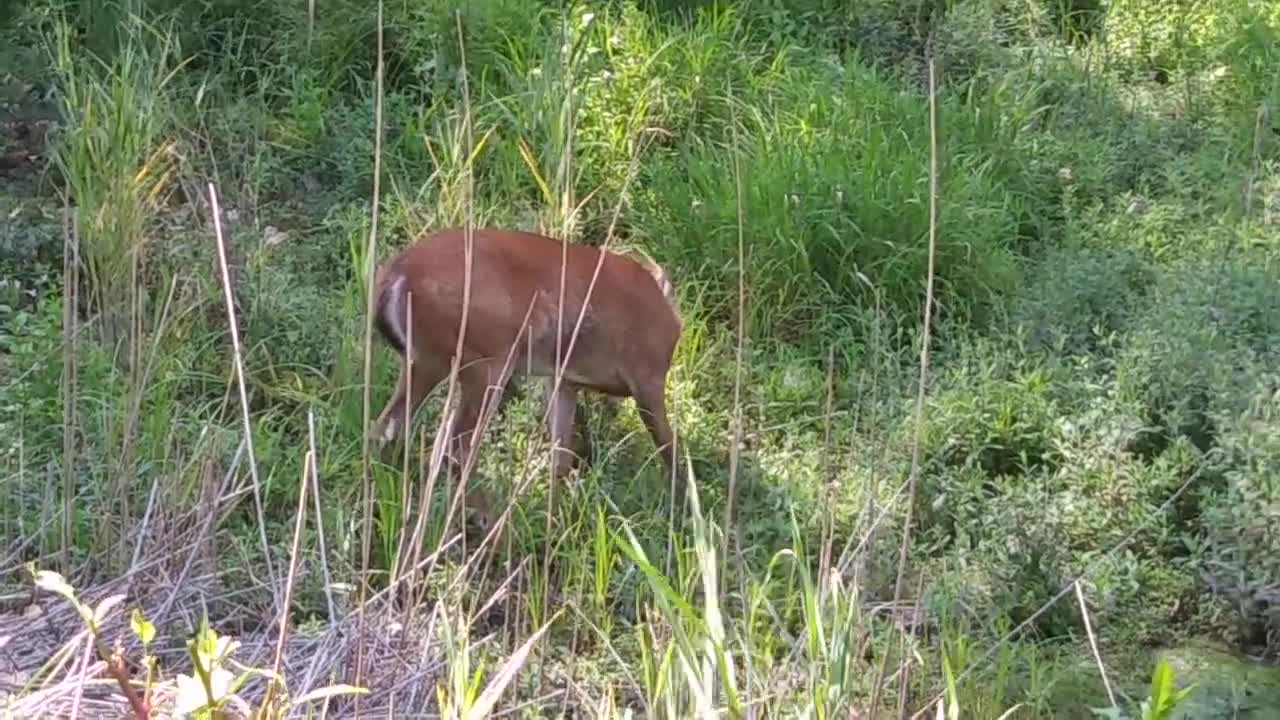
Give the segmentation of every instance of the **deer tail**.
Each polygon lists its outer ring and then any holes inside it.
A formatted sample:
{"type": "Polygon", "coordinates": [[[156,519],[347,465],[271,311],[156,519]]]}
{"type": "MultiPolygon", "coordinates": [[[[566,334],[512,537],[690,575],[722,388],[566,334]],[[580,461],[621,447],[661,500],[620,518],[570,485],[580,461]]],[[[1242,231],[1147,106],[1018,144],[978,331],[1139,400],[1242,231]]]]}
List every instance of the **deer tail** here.
{"type": "Polygon", "coordinates": [[[378,296],[375,307],[375,323],[379,332],[386,341],[401,354],[406,354],[408,342],[407,313],[407,281],[403,275],[396,275],[393,280],[385,285],[378,296]]]}
{"type": "Polygon", "coordinates": [[[674,301],[674,287],[669,275],[662,266],[657,263],[652,257],[642,251],[633,251],[632,256],[651,276],[664,296],[669,301],[674,301]]]}

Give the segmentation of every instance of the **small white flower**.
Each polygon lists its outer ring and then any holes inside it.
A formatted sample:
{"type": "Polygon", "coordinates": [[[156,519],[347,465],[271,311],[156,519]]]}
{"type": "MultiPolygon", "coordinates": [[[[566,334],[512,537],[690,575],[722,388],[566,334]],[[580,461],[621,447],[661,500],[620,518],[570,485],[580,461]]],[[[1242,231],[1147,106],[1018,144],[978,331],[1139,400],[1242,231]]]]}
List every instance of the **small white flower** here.
{"type": "MultiPolygon", "coordinates": [[[[175,714],[181,716],[190,714],[204,708],[210,703],[210,699],[202,682],[197,678],[179,673],[176,678],[177,690],[174,709],[175,714]]],[[[213,671],[210,676],[210,687],[215,703],[224,698],[228,693],[233,677],[230,671],[220,668],[213,671]]]]}

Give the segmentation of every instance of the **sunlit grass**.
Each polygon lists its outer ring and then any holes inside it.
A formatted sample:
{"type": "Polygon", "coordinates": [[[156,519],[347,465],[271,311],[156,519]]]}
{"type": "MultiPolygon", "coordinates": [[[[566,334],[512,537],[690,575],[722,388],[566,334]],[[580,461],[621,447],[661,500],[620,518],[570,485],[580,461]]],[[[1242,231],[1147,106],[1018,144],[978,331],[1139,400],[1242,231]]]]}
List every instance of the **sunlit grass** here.
{"type": "MultiPolygon", "coordinates": [[[[1191,80],[1167,89],[1089,65],[1106,47],[1075,52],[1026,28],[1001,29],[1020,55],[1000,53],[977,21],[935,37],[943,68],[933,359],[919,416],[914,409],[929,247],[929,114],[909,57],[899,78],[861,58],[812,50],[803,39],[838,32],[833,20],[745,5],[708,7],[681,21],[632,3],[586,3],[567,12],[522,0],[498,0],[455,15],[449,3],[387,4],[384,85],[374,84],[374,26],[353,2],[273,10],[271,32],[239,29],[191,50],[177,47],[161,19],[118,16],[132,31],[103,63],[86,53],[74,25],[57,23],[47,35],[62,123],[54,153],[85,263],[79,321],[96,336],[68,350],[68,376],[55,360],[66,328],[46,308],[3,326],[3,411],[4,528],[18,540],[2,566],[53,556],[61,518],[77,586],[159,562],[185,593],[217,576],[221,593],[258,610],[289,594],[292,615],[335,633],[369,579],[363,651],[419,655],[410,692],[366,664],[372,707],[467,717],[517,706],[603,717],[847,717],[874,709],[966,717],[1078,717],[1108,703],[1087,646],[1076,637],[1075,609],[1053,599],[1089,557],[1099,568],[1084,584],[1104,640],[1099,665],[1142,667],[1116,684],[1145,695],[1150,670],[1134,639],[1168,638],[1229,610],[1201,591],[1195,568],[1232,557],[1232,529],[1256,522],[1270,446],[1258,439],[1273,421],[1253,395],[1270,361],[1270,305],[1264,246],[1274,148],[1265,131],[1240,142],[1242,107],[1263,131],[1273,90],[1251,59],[1232,60],[1241,97],[1226,103],[1191,80]],[[424,231],[469,220],[551,233],[646,252],[671,272],[685,328],[670,377],[670,407],[695,483],[689,508],[671,508],[657,459],[631,402],[585,401],[593,461],[568,483],[548,484],[540,391],[531,386],[492,423],[472,477],[511,506],[496,539],[460,533],[456,485],[431,458],[445,387],[423,408],[408,438],[407,456],[369,464],[371,516],[362,502],[364,417],[388,395],[399,361],[379,340],[366,346],[367,270],[424,231]],[[244,423],[204,187],[219,182],[245,373],[244,423]],[[1245,510],[1163,509],[1167,498],[1223,456],[1245,510]],[[1238,281],[1220,285],[1203,269],[1174,276],[1163,264],[1209,237],[1206,266],[1238,281]],[[264,507],[254,510],[243,430],[252,432],[264,507]],[[915,436],[921,438],[918,495],[905,498],[915,436]],[[1179,122],[1189,91],[1199,110],[1196,141],[1179,122]],[[905,554],[898,554],[906,501],[917,503],[905,554]],[[1218,544],[1188,552],[1171,538],[1187,536],[1218,544]],[[1184,335],[1193,348],[1183,354],[1160,343],[1184,335]],[[268,563],[290,577],[266,581],[268,563]]],[[[232,2],[210,27],[225,28],[268,11],[232,2]]],[[[286,638],[282,627],[245,625],[246,637],[286,638]]],[[[1275,40],[1252,25],[1261,57],[1275,40]]],[[[867,16],[925,22],[876,7],[867,16]]],[[[177,617],[171,594],[157,625],[177,617]]]]}

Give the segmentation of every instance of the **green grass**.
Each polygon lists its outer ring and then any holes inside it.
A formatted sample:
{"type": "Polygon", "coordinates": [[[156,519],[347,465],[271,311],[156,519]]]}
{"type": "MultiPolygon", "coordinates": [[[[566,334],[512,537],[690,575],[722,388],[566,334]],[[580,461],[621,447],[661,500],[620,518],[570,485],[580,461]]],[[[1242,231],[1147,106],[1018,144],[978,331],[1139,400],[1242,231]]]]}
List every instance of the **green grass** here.
{"type": "MultiPolygon", "coordinates": [[[[0,292],[0,505],[2,597],[30,592],[22,562],[61,571],[87,598],[130,569],[163,567],[165,587],[133,587],[124,607],[140,607],[174,647],[197,631],[182,619],[206,613],[219,634],[244,638],[248,664],[275,668],[276,616],[288,589],[291,645],[281,661],[293,693],[340,681],[368,686],[361,712],[421,707],[454,718],[480,707],[610,717],[844,717],[870,709],[934,716],[934,698],[967,717],[1086,717],[1109,702],[1071,584],[1080,579],[1104,668],[1127,716],[1139,717],[1158,648],[1206,637],[1272,658],[1280,649],[1274,607],[1276,473],[1280,186],[1280,14],[1260,0],[1215,0],[1181,16],[1147,0],[1094,3],[840,3],[781,0],[689,5],[607,0],[561,5],[524,0],[385,4],[381,129],[377,127],[377,14],[363,3],[137,2],[30,0],[2,19],[0,139],[18,149],[32,108],[53,97],[60,118],[34,169],[0,176],[0,272],[14,280],[0,292]],[[673,514],[654,450],[631,403],[585,402],[593,461],[573,482],[548,485],[540,393],[530,386],[491,423],[472,478],[511,505],[501,537],[458,536],[457,487],[429,461],[446,387],[419,413],[407,458],[370,463],[371,516],[363,506],[367,261],[384,259],[423,231],[469,218],[599,242],[613,224],[618,245],[646,251],[671,273],[686,327],[670,378],[669,405],[695,480],[696,505],[673,514]],[[938,59],[940,187],[930,365],[922,415],[915,414],[930,221],[927,49],[938,59]],[[262,509],[254,508],[208,192],[219,191],[262,509]],[[918,493],[902,497],[920,430],[918,493]],[[906,567],[898,559],[907,502],[914,503],[906,567]],[[380,167],[376,245],[370,246],[375,167],[380,167]],[[389,660],[393,633],[420,665],[389,660]],[[294,649],[326,637],[326,651],[294,649]]],[[[367,390],[375,413],[392,390],[398,359],[375,340],[367,390]]],[[[155,655],[160,688],[191,668],[131,636],[113,615],[128,656],[155,655]]],[[[29,712],[40,697],[16,687],[12,708],[29,712]]],[[[244,696],[263,703],[267,681],[253,679],[244,696]]]]}

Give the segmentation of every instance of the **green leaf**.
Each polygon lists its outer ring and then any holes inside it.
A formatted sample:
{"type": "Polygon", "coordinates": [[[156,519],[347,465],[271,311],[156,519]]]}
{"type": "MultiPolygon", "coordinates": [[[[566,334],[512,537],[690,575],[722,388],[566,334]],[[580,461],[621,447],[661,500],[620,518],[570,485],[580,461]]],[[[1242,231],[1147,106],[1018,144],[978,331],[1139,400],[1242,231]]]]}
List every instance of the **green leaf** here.
{"type": "Polygon", "coordinates": [[[255,677],[263,677],[275,683],[281,687],[285,686],[284,678],[274,671],[263,668],[255,668],[247,666],[231,660],[231,664],[238,668],[242,672],[233,679],[228,688],[228,692],[232,694],[238,693],[241,688],[251,679],[255,677]]]}
{"type": "Polygon", "coordinates": [[[62,596],[74,606],[86,624],[94,628],[94,616],[90,609],[78,600],[73,589],[65,580],[61,574],[53,571],[36,571],[33,564],[28,564],[27,569],[32,574],[35,585],[42,589],[62,596]]]}
{"type": "Polygon", "coordinates": [[[1147,720],[1165,720],[1172,716],[1173,711],[1189,696],[1194,689],[1194,685],[1188,687],[1181,690],[1176,689],[1173,668],[1165,658],[1161,658],[1153,671],[1149,703],[1143,703],[1144,709],[1143,717],[1147,720]]]}
{"type": "Polygon", "coordinates": [[[996,719],[999,720],[1006,720],[1013,715],[1013,713],[1022,707],[1022,703],[1018,703],[1011,707],[996,719]]]}
{"type": "Polygon", "coordinates": [[[213,669],[218,649],[218,635],[207,623],[207,618],[202,617],[201,625],[191,643],[192,649],[202,671],[207,672],[213,669]]]}
{"type": "Polygon", "coordinates": [[[336,684],[314,690],[304,694],[291,703],[292,706],[296,706],[337,695],[342,694],[351,694],[366,695],[370,691],[366,688],[347,684],[336,684]]]}
{"type": "Polygon", "coordinates": [[[558,612],[530,637],[511,655],[481,694],[476,704],[469,708],[464,716],[464,720],[476,720],[487,716],[496,705],[499,698],[525,663],[532,648],[558,618],[561,613],[558,612]]]}
{"type": "Polygon", "coordinates": [[[947,654],[942,654],[942,661],[949,703],[947,715],[948,720],[958,720],[959,716],[959,709],[958,692],[956,686],[955,678],[947,654]]]}
{"type": "Polygon", "coordinates": [[[140,608],[135,608],[132,613],[130,622],[132,630],[145,647],[155,639],[155,626],[143,616],[140,608]]]}
{"type": "Polygon", "coordinates": [[[678,610],[681,616],[686,617],[695,616],[695,611],[685,598],[675,591],[667,578],[650,563],[639,541],[624,522],[623,529],[627,535],[625,544],[620,536],[616,540],[616,545],[631,561],[637,564],[659,599],[678,610]]]}
{"type": "Polygon", "coordinates": [[[1173,685],[1173,672],[1171,667],[1165,659],[1161,659],[1155,666],[1152,677],[1150,695],[1157,714],[1172,693],[1173,685]]]}

